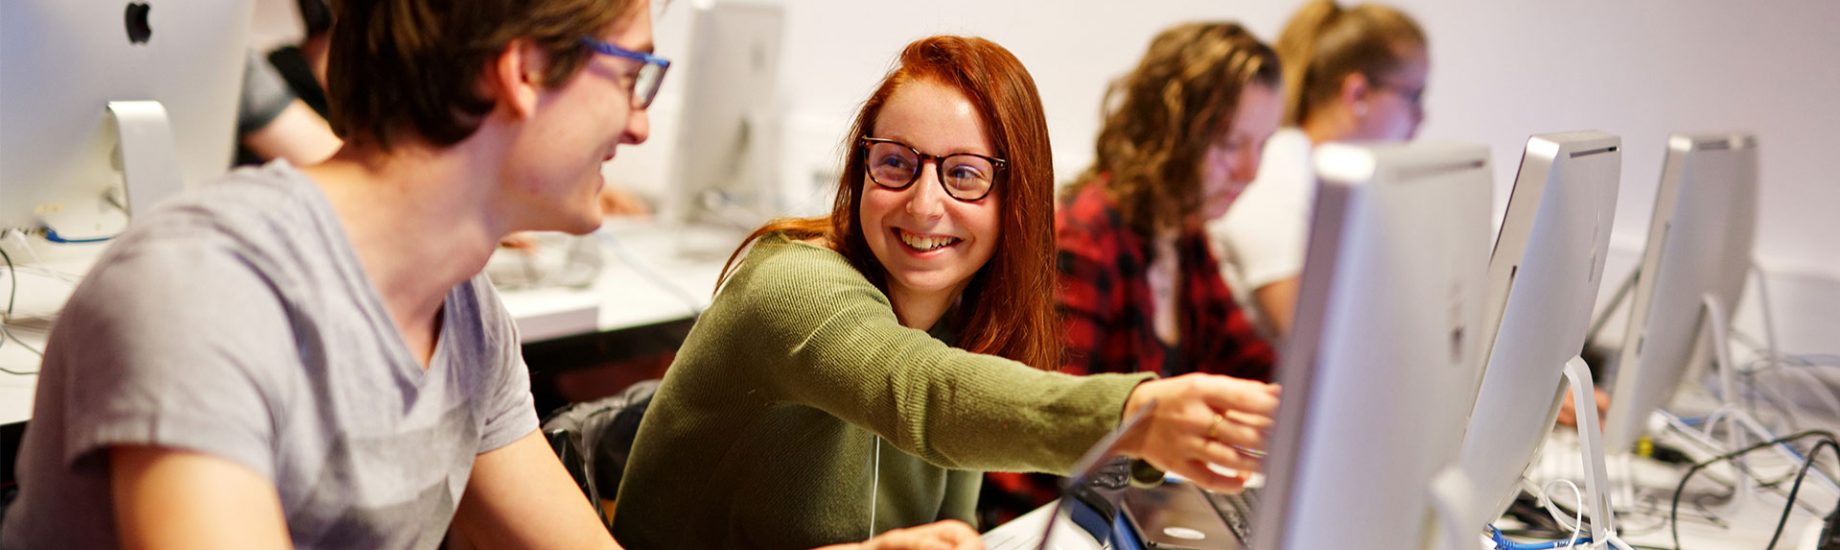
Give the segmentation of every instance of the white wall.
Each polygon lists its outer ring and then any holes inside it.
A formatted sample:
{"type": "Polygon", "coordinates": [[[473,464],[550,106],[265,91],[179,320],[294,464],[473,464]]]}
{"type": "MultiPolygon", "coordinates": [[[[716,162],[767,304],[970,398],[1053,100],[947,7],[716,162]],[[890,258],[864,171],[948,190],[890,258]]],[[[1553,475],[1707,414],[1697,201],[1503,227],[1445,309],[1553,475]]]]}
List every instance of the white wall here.
{"type": "MultiPolygon", "coordinates": [[[[1432,71],[1421,138],[1487,143],[1495,153],[1498,212],[1504,206],[1523,144],[1529,134],[1591,128],[1622,135],[1625,145],[1623,180],[1613,237],[1612,277],[1627,271],[1642,247],[1669,132],[1756,131],[1762,144],[1762,197],[1756,256],[1767,270],[1785,348],[1803,351],[1840,351],[1840,259],[1840,180],[1828,166],[1840,157],[1840,140],[1822,138],[1840,131],[1840,35],[1827,27],[1840,19],[1840,3],[1807,0],[1766,3],[1643,0],[1615,3],[1581,1],[1481,3],[1452,0],[1398,1],[1431,35],[1432,71]]],[[[1105,84],[1131,67],[1157,29],[1189,19],[1236,19],[1269,41],[1297,5],[1239,0],[1137,2],[1124,9],[1119,2],[1084,0],[982,2],[946,0],[920,4],[857,0],[801,0],[784,3],[788,19],[781,101],[790,114],[787,178],[810,182],[812,171],[834,166],[837,146],[850,117],[905,42],[934,33],[976,34],[1006,45],[1029,67],[1040,89],[1049,121],[1059,179],[1069,179],[1089,163],[1105,84]]],[[[667,55],[674,33],[687,33],[688,4],[667,7],[658,30],[667,55]]],[[[1754,306],[1741,310],[1738,327],[1760,332],[1754,306]]]]}
{"type": "MultiPolygon", "coordinates": [[[[1529,134],[1589,128],[1620,134],[1625,144],[1623,180],[1613,237],[1612,279],[1641,251],[1668,132],[1747,130],[1758,133],[1762,149],[1762,197],[1756,256],[1769,272],[1787,349],[1840,352],[1840,243],[1840,179],[1829,166],[1840,160],[1840,97],[1840,35],[1829,27],[1840,18],[1840,3],[1820,0],[1785,0],[1765,3],[1694,0],[1479,2],[1455,0],[1401,0],[1396,3],[1418,19],[1431,37],[1432,72],[1425,103],[1429,114],[1421,138],[1487,143],[1495,154],[1498,211],[1504,203],[1524,141],[1529,134]]],[[[938,0],[922,3],[875,0],[780,0],[788,15],[779,101],[786,112],[783,177],[789,193],[817,200],[801,210],[823,209],[823,190],[851,116],[905,42],[936,33],[977,34],[1006,45],[1029,67],[1039,86],[1049,121],[1058,177],[1068,179],[1088,164],[1104,86],[1131,66],[1157,29],[1190,19],[1236,19],[1269,41],[1297,3],[1242,0],[1162,0],[1148,3],[1092,0],[938,0]]],[[[664,191],[684,72],[668,82],[652,114],[655,139],[645,146],[623,150],[608,171],[614,178],[653,195],[664,191]]],[[[656,21],[659,52],[685,63],[691,1],[678,0],[660,8],[656,21]]],[[[1740,311],[1740,325],[1754,328],[1754,311],[1740,311]]]]}

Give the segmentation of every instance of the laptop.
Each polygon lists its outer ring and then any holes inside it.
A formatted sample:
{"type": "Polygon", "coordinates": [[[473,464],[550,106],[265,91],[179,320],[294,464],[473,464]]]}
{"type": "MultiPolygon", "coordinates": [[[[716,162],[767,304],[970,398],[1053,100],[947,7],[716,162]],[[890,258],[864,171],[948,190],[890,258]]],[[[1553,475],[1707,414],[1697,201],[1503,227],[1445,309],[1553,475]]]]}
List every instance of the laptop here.
{"type": "Polygon", "coordinates": [[[1239,494],[1211,493],[1185,481],[1173,480],[1155,487],[1145,488],[1133,487],[1124,494],[1122,512],[1131,531],[1146,549],[1164,550],[1239,549],[1250,547],[1254,512],[1259,504],[1260,488],[1249,487],[1239,494]]]}
{"type": "Polygon", "coordinates": [[[1129,459],[1120,453],[1120,443],[1124,437],[1140,427],[1148,411],[1154,408],[1154,401],[1121,423],[1119,427],[1095,444],[1073,467],[1075,475],[1067,479],[1060,498],[1054,503],[1040,508],[985,534],[982,538],[988,550],[1097,550],[1114,548],[1113,534],[1123,494],[1129,485],[1129,459]]]}

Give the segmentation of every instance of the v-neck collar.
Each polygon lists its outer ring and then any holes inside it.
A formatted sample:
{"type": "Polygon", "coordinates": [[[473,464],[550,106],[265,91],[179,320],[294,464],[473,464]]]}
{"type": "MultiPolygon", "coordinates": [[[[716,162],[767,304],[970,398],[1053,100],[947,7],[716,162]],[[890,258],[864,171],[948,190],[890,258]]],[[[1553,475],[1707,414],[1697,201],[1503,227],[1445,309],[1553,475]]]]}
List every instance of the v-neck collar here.
{"type": "Polygon", "coordinates": [[[302,187],[299,194],[313,205],[310,210],[331,249],[330,253],[343,283],[363,312],[372,331],[389,335],[383,338],[388,344],[394,375],[418,388],[435,370],[444,368],[448,355],[447,350],[452,324],[451,314],[455,311],[454,290],[467,283],[463,282],[445,292],[438,316],[433,352],[426,367],[418,361],[390,314],[380,292],[364,270],[356,254],[355,245],[324,191],[315,180],[284,161],[277,160],[274,167],[285,172],[294,183],[302,187]]]}

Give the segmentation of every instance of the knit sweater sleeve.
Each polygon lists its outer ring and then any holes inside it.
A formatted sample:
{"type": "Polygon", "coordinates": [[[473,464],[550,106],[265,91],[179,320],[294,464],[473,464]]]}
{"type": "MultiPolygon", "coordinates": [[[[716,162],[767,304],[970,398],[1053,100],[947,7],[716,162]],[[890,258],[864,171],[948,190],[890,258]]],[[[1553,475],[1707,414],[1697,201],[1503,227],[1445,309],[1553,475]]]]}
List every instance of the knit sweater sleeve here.
{"type": "Polygon", "coordinates": [[[835,252],[812,246],[783,242],[762,243],[723,293],[738,292],[738,312],[759,349],[762,383],[781,399],[813,407],[878,434],[901,449],[941,467],[972,470],[1067,472],[1084,451],[1118,424],[1126,397],[1137,384],[1154,377],[1150,374],[1074,376],[1040,370],[997,356],[978,354],[951,347],[922,331],[900,325],[887,297],[835,252]]]}

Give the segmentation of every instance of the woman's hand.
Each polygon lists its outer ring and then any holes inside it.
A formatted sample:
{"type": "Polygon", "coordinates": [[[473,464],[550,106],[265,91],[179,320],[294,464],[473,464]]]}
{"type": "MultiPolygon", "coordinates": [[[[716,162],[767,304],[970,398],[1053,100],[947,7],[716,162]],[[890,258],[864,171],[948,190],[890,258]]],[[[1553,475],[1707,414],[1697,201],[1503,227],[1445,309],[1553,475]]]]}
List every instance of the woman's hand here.
{"type": "MultiPolygon", "coordinates": [[[[1568,386],[1564,394],[1563,402],[1556,421],[1561,425],[1568,426],[1577,426],[1578,421],[1577,408],[1574,402],[1573,393],[1568,386]]],[[[1594,396],[1595,404],[1595,412],[1599,419],[1598,425],[1601,432],[1603,425],[1602,419],[1607,413],[1610,402],[1610,395],[1602,390],[1595,390],[1594,396]]]]}
{"type": "Polygon", "coordinates": [[[946,520],[929,524],[886,532],[860,544],[827,546],[816,550],[982,550],[984,546],[978,534],[965,523],[954,520],[946,520]]]}
{"type": "Polygon", "coordinates": [[[1191,374],[1173,378],[1146,382],[1137,386],[1127,399],[1124,413],[1127,418],[1152,405],[1142,426],[1124,440],[1125,453],[1142,458],[1158,468],[1177,474],[1208,490],[1231,493],[1242,489],[1249,475],[1260,470],[1268,430],[1279,401],[1279,386],[1218,375],[1191,374]],[[1210,464],[1235,470],[1240,475],[1230,477],[1210,468],[1210,464]]]}

